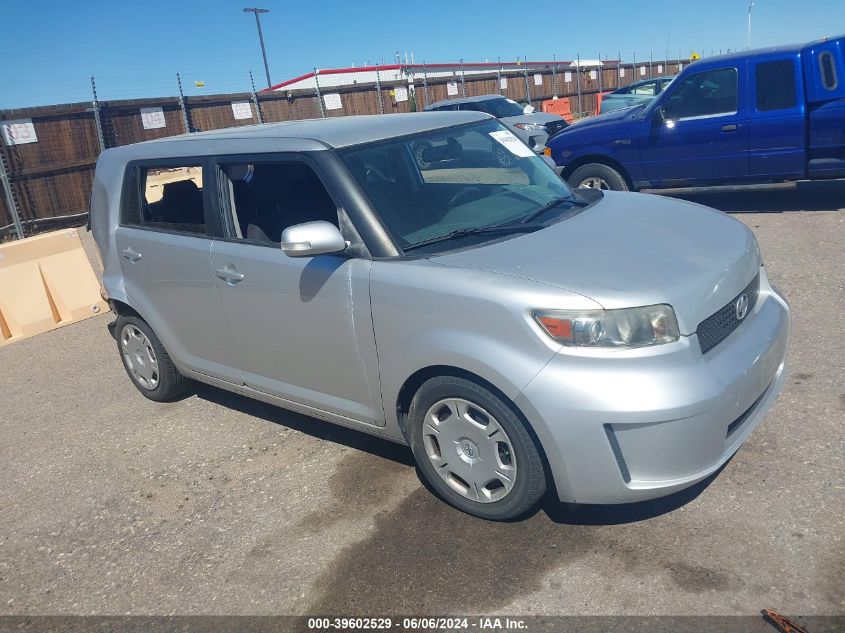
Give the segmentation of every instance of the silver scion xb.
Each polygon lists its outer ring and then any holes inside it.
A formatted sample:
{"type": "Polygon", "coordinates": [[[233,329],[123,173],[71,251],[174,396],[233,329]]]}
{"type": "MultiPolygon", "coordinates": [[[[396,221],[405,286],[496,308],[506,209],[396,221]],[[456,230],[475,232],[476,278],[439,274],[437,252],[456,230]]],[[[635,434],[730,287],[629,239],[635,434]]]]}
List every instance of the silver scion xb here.
{"type": "Polygon", "coordinates": [[[482,113],[454,112],[341,118],[262,125],[164,139],[106,150],[97,162],[90,221],[104,265],[103,291],[117,316],[112,328],[127,374],[143,395],[158,402],[180,397],[191,378],[410,446],[426,481],[446,502],[482,518],[503,520],[529,513],[547,489],[568,503],[623,503],[666,495],[706,478],[731,457],[773,404],[783,380],[790,326],[789,305],[769,282],[755,238],[743,224],[719,212],[690,203],[649,195],[568,189],[551,168],[498,121],[482,113]],[[411,148],[424,141],[429,147],[423,169],[411,148]],[[509,167],[494,158],[497,146],[513,155],[509,167]]]}

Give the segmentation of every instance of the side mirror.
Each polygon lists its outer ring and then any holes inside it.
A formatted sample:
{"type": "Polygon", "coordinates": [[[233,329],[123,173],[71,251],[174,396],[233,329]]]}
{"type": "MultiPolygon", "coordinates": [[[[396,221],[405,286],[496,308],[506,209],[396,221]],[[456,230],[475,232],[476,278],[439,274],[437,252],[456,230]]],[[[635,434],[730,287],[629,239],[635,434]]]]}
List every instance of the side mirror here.
{"type": "Polygon", "coordinates": [[[556,163],[552,157],[544,154],[540,156],[553,170],[557,167],[556,163]]]}
{"type": "Polygon", "coordinates": [[[665,113],[662,106],[658,106],[655,110],[653,114],[652,120],[654,125],[657,126],[663,125],[665,123],[666,119],[665,113]]]}
{"type": "Polygon", "coordinates": [[[523,109],[524,114],[532,114],[535,110],[535,109],[532,105],[528,104],[526,104],[523,109]]]}
{"type": "Polygon", "coordinates": [[[288,227],[282,232],[281,241],[281,248],[285,254],[291,257],[300,257],[339,252],[345,250],[347,245],[342,235],[337,227],[327,221],[313,221],[288,227]]]}

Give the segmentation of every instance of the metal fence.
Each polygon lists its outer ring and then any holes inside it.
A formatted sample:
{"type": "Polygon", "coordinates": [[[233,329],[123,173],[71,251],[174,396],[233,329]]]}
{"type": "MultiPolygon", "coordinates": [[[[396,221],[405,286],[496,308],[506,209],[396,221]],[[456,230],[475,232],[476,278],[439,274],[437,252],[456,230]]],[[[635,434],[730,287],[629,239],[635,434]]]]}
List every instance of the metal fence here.
{"type": "Polygon", "coordinates": [[[404,64],[374,66],[370,73],[315,70],[286,88],[256,92],[251,73],[246,76],[247,91],[214,95],[184,96],[180,76],[174,77],[175,96],[126,100],[101,100],[95,80],[91,78],[91,102],[0,110],[3,141],[0,145],[0,177],[4,189],[0,198],[0,238],[21,237],[63,224],[84,224],[87,213],[97,155],[106,148],[175,135],[229,127],[300,119],[363,114],[385,114],[416,111],[443,99],[496,93],[540,109],[543,101],[568,97],[574,117],[596,113],[597,94],[652,77],[677,74],[689,60],[671,59],[625,62],[603,59],[600,66],[576,56],[575,60],[543,62],[487,62],[483,64],[404,64]]]}

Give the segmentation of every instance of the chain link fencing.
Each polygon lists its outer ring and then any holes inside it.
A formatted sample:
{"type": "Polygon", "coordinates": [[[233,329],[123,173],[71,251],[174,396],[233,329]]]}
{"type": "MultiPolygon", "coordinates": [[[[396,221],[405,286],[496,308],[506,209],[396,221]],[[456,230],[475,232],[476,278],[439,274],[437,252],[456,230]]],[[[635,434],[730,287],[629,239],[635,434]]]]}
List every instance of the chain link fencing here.
{"type": "Polygon", "coordinates": [[[147,140],[214,129],[311,118],[421,111],[436,102],[460,97],[499,94],[540,111],[550,102],[567,98],[573,118],[597,113],[598,95],[638,81],[678,73],[689,60],[667,56],[662,60],[620,62],[618,53],[615,59],[584,59],[579,55],[573,60],[532,61],[434,64],[414,63],[313,71],[268,90],[257,91],[251,74],[214,83],[214,87],[242,88],[204,96],[202,81],[185,86],[179,74],[169,80],[161,77],[135,78],[131,82],[91,80],[91,102],[1,110],[2,141],[0,145],[0,239],[18,238],[66,225],[82,225],[86,220],[97,156],[105,149],[147,140]],[[139,94],[135,99],[112,99],[118,94],[139,94]],[[146,98],[150,92],[169,93],[167,97],[146,98]]]}

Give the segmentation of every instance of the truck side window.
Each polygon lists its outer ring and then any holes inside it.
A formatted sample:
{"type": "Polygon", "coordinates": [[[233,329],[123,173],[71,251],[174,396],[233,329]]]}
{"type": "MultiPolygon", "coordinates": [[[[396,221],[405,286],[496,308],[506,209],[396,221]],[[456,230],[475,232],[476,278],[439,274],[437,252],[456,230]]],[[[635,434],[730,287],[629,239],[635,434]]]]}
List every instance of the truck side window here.
{"type": "Polygon", "coordinates": [[[280,244],[283,230],[289,226],[322,219],[339,227],[338,208],[317,174],[307,164],[300,162],[257,162],[253,164],[242,163],[223,166],[222,171],[230,182],[229,206],[236,238],[267,244],[280,244]]]}
{"type": "Polygon", "coordinates": [[[201,165],[146,167],[137,168],[132,177],[132,185],[137,187],[137,193],[133,192],[125,208],[124,224],[144,228],[150,228],[194,234],[206,235],[206,225],[203,198],[203,174],[201,165]]]}
{"type": "Polygon", "coordinates": [[[825,88],[830,91],[836,90],[838,86],[838,80],[836,72],[836,67],[834,62],[834,58],[831,52],[827,51],[823,51],[819,56],[819,63],[821,74],[822,83],[825,88]]]}
{"type": "Polygon", "coordinates": [[[795,107],[797,101],[795,83],[795,72],[793,60],[780,60],[769,62],[763,62],[756,65],[755,72],[756,94],[756,107],[758,111],[767,111],[791,108],[795,107]]]}
{"type": "Polygon", "coordinates": [[[731,114],[737,112],[738,101],[737,96],[737,70],[733,68],[725,68],[701,72],[685,78],[673,91],[663,106],[664,114],[667,119],[677,119],[707,116],[722,114],[731,114]]]}

